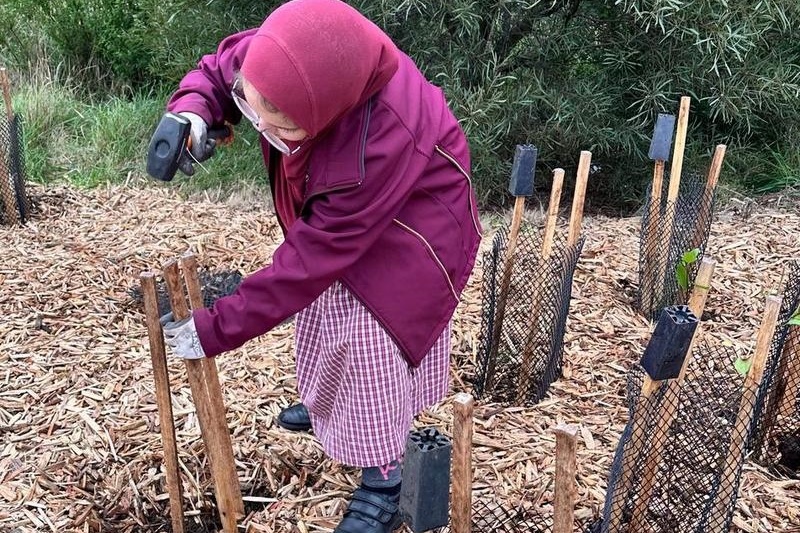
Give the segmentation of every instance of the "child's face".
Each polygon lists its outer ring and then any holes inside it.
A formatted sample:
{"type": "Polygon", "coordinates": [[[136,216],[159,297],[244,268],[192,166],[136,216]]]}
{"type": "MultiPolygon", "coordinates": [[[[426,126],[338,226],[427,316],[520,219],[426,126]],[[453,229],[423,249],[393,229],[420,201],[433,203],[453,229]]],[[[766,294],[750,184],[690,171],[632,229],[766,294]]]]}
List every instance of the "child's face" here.
{"type": "Polygon", "coordinates": [[[299,142],[307,138],[309,133],[299,127],[290,119],[284,114],[274,107],[268,104],[264,99],[247,80],[242,79],[242,88],[246,101],[253,109],[257,113],[259,120],[255,127],[260,131],[265,130],[283,140],[299,142]]]}

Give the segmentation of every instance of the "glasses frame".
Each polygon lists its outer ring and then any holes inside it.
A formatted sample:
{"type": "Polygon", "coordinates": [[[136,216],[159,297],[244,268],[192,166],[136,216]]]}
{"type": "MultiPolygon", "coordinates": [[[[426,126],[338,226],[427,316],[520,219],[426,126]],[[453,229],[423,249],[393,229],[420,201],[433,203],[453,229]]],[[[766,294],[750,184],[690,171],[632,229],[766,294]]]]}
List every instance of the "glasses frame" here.
{"type": "Polygon", "coordinates": [[[293,155],[299,151],[303,143],[292,149],[280,138],[266,130],[260,127],[261,118],[255,110],[247,101],[244,95],[241,78],[237,76],[233,83],[231,90],[231,94],[235,104],[241,113],[266,140],[275,148],[284,155],[293,155]]]}

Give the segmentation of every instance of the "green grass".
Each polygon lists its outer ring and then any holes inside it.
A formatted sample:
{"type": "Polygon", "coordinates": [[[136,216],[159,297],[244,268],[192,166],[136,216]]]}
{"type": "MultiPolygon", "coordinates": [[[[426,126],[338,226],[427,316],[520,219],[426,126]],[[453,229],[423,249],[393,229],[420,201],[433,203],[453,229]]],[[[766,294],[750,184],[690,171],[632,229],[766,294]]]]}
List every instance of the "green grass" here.
{"type": "MultiPolygon", "coordinates": [[[[145,173],[146,152],[149,140],[163,112],[168,94],[135,95],[127,97],[113,96],[88,102],[73,80],[39,70],[14,93],[15,110],[23,119],[24,153],[28,180],[44,184],[66,182],[81,187],[94,187],[110,183],[136,183],[144,187],[154,183],[145,173]]],[[[178,174],[170,185],[186,198],[200,194],[217,200],[233,197],[266,201],[269,195],[257,134],[248,124],[237,127],[234,145],[219,148],[216,155],[199,167],[191,178],[178,174]]],[[[761,194],[800,187],[800,154],[788,144],[762,150],[729,146],[720,186],[734,194],[761,194]]],[[[593,209],[615,210],[639,205],[637,179],[623,180],[610,176],[596,178],[590,187],[588,205],[593,209]]],[[[688,154],[683,169],[704,173],[712,155],[695,146],[688,154]]],[[[648,174],[636,178],[649,179],[649,166],[642,169],[648,174]]]]}
{"type": "MultiPolygon", "coordinates": [[[[68,80],[60,82],[33,80],[15,93],[14,106],[23,121],[24,153],[28,180],[42,184],[65,182],[81,187],[95,187],[103,184],[150,180],[145,171],[146,154],[149,140],[165,107],[166,95],[133,96],[128,98],[112,97],[90,103],[83,101],[68,80]]],[[[196,169],[195,177],[188,178],[179,173],[173,184],[182,194],[189,195],[203,191],[216,191],[216,196],[225,196],[244,186],[251,189],[263,187],[266,195],[266,179],[256,131],[249,127],[237,127],[235,144],[220,148],[215,156],[196,169]]]]}

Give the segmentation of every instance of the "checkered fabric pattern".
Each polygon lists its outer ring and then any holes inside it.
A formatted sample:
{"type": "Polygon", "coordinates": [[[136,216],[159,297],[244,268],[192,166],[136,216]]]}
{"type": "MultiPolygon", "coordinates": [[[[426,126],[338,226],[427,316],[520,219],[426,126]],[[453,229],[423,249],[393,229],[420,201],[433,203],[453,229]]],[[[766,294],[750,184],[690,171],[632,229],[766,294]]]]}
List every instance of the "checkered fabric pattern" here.
{"type": "Polygon", "coordinates": [[[370,313],[342,284],[336,282],[309,307],[299,313],[296,320],[296,357],[298,388],[303,402],[308,408],[315,433],[328,456],[348,466],[373,467],[387,464],[403,455],[413,416],[444,398],[449,387],[450,324],[446,328],[418,368],[411,368],[392,339],[370,313]]]}

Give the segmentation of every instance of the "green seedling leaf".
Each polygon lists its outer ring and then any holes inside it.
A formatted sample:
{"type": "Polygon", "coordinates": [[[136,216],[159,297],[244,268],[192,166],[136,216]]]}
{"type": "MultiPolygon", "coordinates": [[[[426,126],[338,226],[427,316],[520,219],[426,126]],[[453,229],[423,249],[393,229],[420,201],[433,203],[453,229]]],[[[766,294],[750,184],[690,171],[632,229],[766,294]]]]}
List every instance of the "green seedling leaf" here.
{"type": "Polygon", "coordinates": [[[688,271],[685,264],[681,262],[676,265],[676,278],[679,286],[684,290],[688,290],[689,279],[688,278],[688,271]]]}
{"type": "Polygon", "coordinates": [[[700,252],[699,248],[695,248],[686,252],[682,255],[681,260],[684,264],[688,265],[692,264],[696,262],[699,256],[700,252]]]}
{"type": "Polygon", "coordinates": [[[752,364],[752,360],[750,358],[746,359],[738,358],[737,359],[734,364],[734,366],[737,372],[742,375],[747,375],[752,364]]]}
{"type": "Polygon", "coordinates": [[[800,313],[797,313],[790,318],[788,322],[789,325],[800,325],[800,313]]]}

